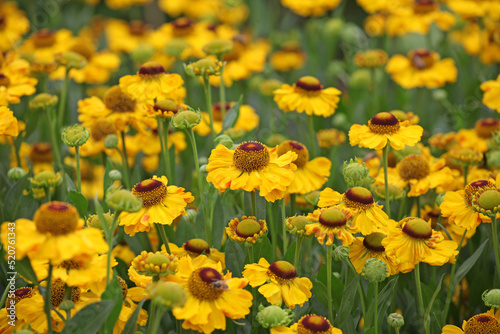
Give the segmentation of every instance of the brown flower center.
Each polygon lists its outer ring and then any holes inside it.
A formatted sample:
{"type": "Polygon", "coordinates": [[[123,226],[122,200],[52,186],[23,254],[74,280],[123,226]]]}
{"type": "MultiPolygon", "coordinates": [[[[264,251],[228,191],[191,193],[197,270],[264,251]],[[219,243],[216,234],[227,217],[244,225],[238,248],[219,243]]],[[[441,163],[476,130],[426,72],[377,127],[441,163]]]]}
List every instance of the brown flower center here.
{"type": "Polygon", "coordinates": [[[116,131],[115,123],[112,121],[108,119],[104,118],[100,118],[94,122],[90,130],[92,138],[97,141],[98,141],[110,134],[114,134],[116,131]]]}
{"type": "MultiPolygon", "coordinates": [[[[51,305],[55,308],[56,308],[61,304],[64,299],[65,295],[65,283],[63,282],[59,279],[58,279],[52,283],[50,287],[51,291],[51,305]]],[[[81,292],[79,287],[73,287],[71,290],[71,299],[75,304],[79,301],[81,292]]]]}
{"type": "Polygon", "coordinates": [[[286,261],[277,261],[275,262],[269,266],[269,273],[278,280],[280,281],[284,280],[288,280],[296,278],[297,276],[296,268],[290,263],[286,261]]]}
{"type": "Polygon", "coordinates": [[[413,6],[414,13],[422,15],[430,13],[438,9],[438,7],[434,0],[415,0],[413,6]]]}
{"type": "Polygon", "coordinates": [[[42,142],[38,142],[38,143],[33,144],[29,156],[30,160],[34,163],[39,163],[52,162],[53,158],[51,146],[49,143],[42,142]]]}
{"type": "Polygon", "coordinates": [[[123,300],[125,300],[127,296],[128,292],[128,288],[127,284],[125,280],[118,276],[117,277],[118,281],[122,290],[123,300]]]}
{"type": "Polygon", "coordinates": [[[160,63],[152,61],[148,62],[147,62],[140,67],[138,74],[143,77],[148,77],[157,76],[166,73],[164,68],[160,63]]]}
{"type": "Polygon", "coordinates": [[[396,116],[388,112],[382,112],[377,114],[368,122],[368,126],[371,131],[377,134],[392,134],[397,133],[400,127],[400,123],[396,116]]]}
{"type": "Polygon", "coordinates": [[[240,144],[235,150],[233,158],[233,162],[236,168],[242,171],[246,172],[250,172],[260,170],[264,168],[269,164],[270,158],[269,150],[262,144],[258,142],[251,141],[240,144]]]}
{"type": "Polygon", "coordinates": [[[54,45],[56,41],[55,33],[47,29],[41,29],[32,36],[34,46],[37,48],[41,48],[50,47],[54,45]]]}
{"type": "MultiPolygon", "coordinates": [[[[212,112],[214,121],[222,121],[222,107],[220,102],[216,102],[212,107],[212,112]]],[[[226,113],[230,110],[231,106],[232,105],[228,102],[226,102],[225,105],[225,113],[226,113]]]]}
{"type": "Polygon", "coordinates": [[[400,176],[406,181],[410,180],[415,179],[419,180],[424,178],[430,174],[430,167],[427,161],[420,155],[408,155],[401,161],[398,167],[398,171],[400,176]]]}
{"type": "Polygon", "coordinates": [[[205,254],[210,254],[210,249],[209,245],[205,240],[196,238],[195,239],[191,239],[183,245],[183,248],[187,251],[196,254],[201,254],[205,251],[205,254]]]}
{"type": "Polygon", "coordinates": [[[432,235],[432,230],[431,225],[422,219],[413,217],[411,217],[406,219],[405,218],[406,222],[403,228],[403,232],[411,237],[418,239],[429,239],[432,235]]]}
{"type": "Polygon", "coordinates": [[[320,316],[316,315],[307,315],[303,317],[298,321],[297,332],[299,334],[327,334],[331,333],[331,325],[328,320],[320,316]]]}
{"type": "Polygon", "coordinates": [[[145,23],[141,21],[133,21],[129,23],[129,33],[134,36],[141,37],[145,35],[148,30],[148,25],[145,23]]]}
{"type": "Polygon", "coordinates": [[[296,168],[300,168],[304,167],[309,160],[309,156],[308,149],[302,144],[298,142],[290,140],[288,140],[279,145],[278,150],[278,155],[280,156],[287,153],[288,151],[292,151],[296,153],[297,153],[298,157],[297,158],[293,163],[298,167],[296,168]]]}
{"type": "Polygon", "coordinates": [[[128,95],[124,93],[118,85],[109,88],[104,95],[103,100],[106,107],[110,110],[114,112],[130,112],[134,111],[136,104],[135,100],[128,95]]]}
{"type": "Polygon", "coordinates": [[[9,87],[10,85],[10,79],[6,76],[4,74],[0,73],[0,87],[9,87]]]}
{"type": "Polygon", "coordinates": [[[424,49],[416,49],[418,50],[410,51],[409,56],[410,60],[413,67],[419,70],[422,70],[430,68],[434,65],[436,58],[435,60],[435,56],[431,51],[424,49]]]}
{"type": "Polygon", "coordinates": [[[192,33],[194,28],[194,22],[190,19],[186,17],[182,17],[177,19],[172,23],[173,29],[173,33],[175,37],[184,37],[192,33]]]}
{"type": "Polygon", "coordinates": [[[487,119],[482,119],[477,121],[475,125],[475,129],[478,136],[482,138],[490,138],[493,136],[493,132],[498,131],[500,128],[500,120],[499,120],[492,118],[485,118],[487,119]]]}
{"type": "Polygon", "coordinates": [[[338,228],[346,225],[347,221],[347,218],[345,214],[340,209],[336,208],[328,208],[321,213],[319,217],[319,223],[324,226],[326,227],[333,228],[338,228]]]}
{"type": "Polygon", "coordinates": [[[32,288],[28,287],[22,287],[24,288],[19,288],[14,291],[13,298],[9,296],[13,296],[10,294],[8,295],[9,297],[7,297],[5,307],[7,307],[11,305],[11,301],[15,302],[16,303],[23,299],[28,298],[32,298],[33,294],[32,288]]]}
{"type": "Polygon", "coordinates": [[[370,191],[365,188],[361,187],[353,187],[346,192],[343,196],[343,200],[348,208],[366,210],[374,205],[374,201],[373,196],[370,191]]]}
{"type": "Polygon", "coordinates": [[[316,92],[321,91],[323,87],[318,79],[312,76],[302,76],[296,83],[296,87],[298,87],[304,90],[312,92],[316,92]]]}
{"type": "Polygon", "coordinates": [[[143,207],[147,208],[157,204],[161,203],[167,195],[167,187],[161,181],[154,179],[147,179],[135,185],[132,190],[132,194],[142,199],[143,207]]]}
{"type": "Polygon", "coordinates": [[[91,48],[86,44],[82,42],[81,42],[74,45],[69,50],[79,54],[88,60],[89,60],[92,58],[93,54],[93,52],[91,48]]]}
{"type": "Polygon", "coordinates": [[[500,325],[498,321],[494,317],[484,313],[476,315],[468,320],[465,325],[464,334],[500,334],[500,325]]]}
{"type": "Polygon", "coordinates": [[[206,267],[197,269],[192,273],[188,279],[187,287],[189,291],[196,299],[201,300],[205,300],[212,301],[217,299],[221,296],[224,291],[222,289],[218,289],[213,286],[213,283],[222,280],[222,275],[218,271],[212,268],[206,267]]]}
{"type": "Polygon", "coordinates": [[[363,245],[368,249],[371,251],[376,252],[385,252],[385,248],[382,244],[382,240],[387,237],[386,236],[385,234],[379,232],[375,232],[366,236],[363,241],[363,245]]]}
{"type": "Polygon", "coordinates": [[[76,230],[78,223],[79,216],[76,208],[70,204],[62,202],[53,201],[44,204],[35,212],[33,220],[39,233],[50,233],[53,235],[63,235],[68,234],[76,230]]]}
{"type": "Polygon", "coordinates": [[[479,189],[488,187],[492,187],[496,186],[492,182],[485,180],[479,180],[471,183],[466,186],[464,190],[464,200],[466,204],[470,207],[472,207],[472,200],[473,194],[479,190],[479,189]]]}

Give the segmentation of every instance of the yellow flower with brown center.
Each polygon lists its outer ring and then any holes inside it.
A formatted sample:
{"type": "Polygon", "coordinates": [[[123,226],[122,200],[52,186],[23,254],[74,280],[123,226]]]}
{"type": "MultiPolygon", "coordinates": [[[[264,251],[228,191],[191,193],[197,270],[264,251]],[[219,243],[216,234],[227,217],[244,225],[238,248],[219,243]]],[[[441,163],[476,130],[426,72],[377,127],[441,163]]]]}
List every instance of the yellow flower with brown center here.
{"type": "Polygon", "coordinates": [[[387,53],[383,50],[378,49],[369,50],[363,51],[357,53],[354,58],[354,62],[357,66],[362,67],[379,67],[384,65],[388,61],[388,57],[387,53]]]}
{"type": "Polygon", "coordinates": [[[399,260],[394,256],[386,254],[385,248],[382,244],[382,240],[386,238],[387,234],[380,232],[374,232],[364,237],[356,237],[353,243],[349,247],[349,257],[354,267],[358,273],[362,273],[365,264],[368,259],[373,258],[378,259],[386,263],[388,269],[387,276],[394,275],[398,273],[399,260]]]}
{"type": "MultiPolygon", "coordinates": [[[[20,219],[16,220],[16,254],[17,258],[21,259],[27,256],[31,259],[44,259],[55,265],[57,265],[66,260],[69,260],[78,255],[92,255],[106,252],[108,248],[100,230],[93,228],[83,228],[84,222],[80,219],[76,208],[70,204],[62,202],[53,201],[43,204],[35,213],[32,221],[25,219],[20,219]]],[[[2,228],[1,239],[3,244],[7,245],[8,224],[2,224],[2,228]]]]}
{"type": "Polygon", "coordinates": [[[498,120],[494,118],[488,118],[484,119],[481,119],[476,122],[475,127],[476,132],[479,137],[484,138],[489,138],[493,137],[494,133],[495,132],[499,130],[500,130],[500,120],[498,120]]]}
{"type": "Polygon", "coordinates": [[[345,142],[346,138],[345,133],[336,129],[322,129],[317,132],[317,138],[319,147],[324,148],[330,148],[334,146],[339,145],[345,142]]]}
{"type": "Polygon", "coordinates": [[[304,194],[320,189],[328,180],[330,174],[331,162],[328,158],[322,157],[318,157],[312,160],[309,160],[309,153],[307,148],[302,144],[296,141],[288,140],[278,146],[278,155],[280,156],[290,151],[295,152],[298,156],[294,163],[297,167],[294,173],[295,174],[295,178],[287,189],[287,193],[304,194]]]}
{"type": "Polygon", "coordinates": [[[225,232],[231,240],[241,243],[243,242],[254,243],[264,235],[267,234],[267,223],[263,220],[258,220],[253,216],[242,216],[241,222],[238,218],[232,219],[229,223],[228,227],[225,228],[225,232]]]}
{"type": "Polygon", "coordinates": [[[281,0],[281,3],[283,6],[288,8],[297,14],[305,17],[314,16],[323,16],[326,12],[335,8],[340,4],[341,0],[290,0],[281,0]]]}
{"type": "Polygon", "coordinates": [[[271,66],[278,71],[284,72],[299,69],[303,67],[305,63],[306,59],[306,55],[304,51],[300,48],[300,43],[293,41],[284,44],[278,51],[276,51],[271,55],[270,60],[271,66]]]}
{"type": "Polygon", "coordinates": [[[159,177],[153,176],[153,178],[142,181],[134,186],[132,190],[132,194],[141,199],[143,204],[142,209],[135,213],[123,212],[120,216],[120,225],[124,226],[125,232],[131,236],[135,235],[138,232],[149,231],[153,223],[165,225],[171,225],[174,219],[182,215],[187,215],[186,207],[188,203],[191,203],[194,199],[190,192],[184,192],[184,188],[178,187],[172,185],[168,186],[168,179],[164,176],[159,177]]]}
{"type": "Polygon", "coordinates": [[[278,157],[277,147],[269,150],[266,146],[258,142],[250,141],[238,145],[235,150],[230,150],[222,145],[218,145],[211,153],[207,167],[208,174],[207,181],[212,183],[218,190],[222,192],[229,188],[232,190],[242,189],[250,192],[255,190],[259,190],[259,195],[265,197],[267,201],[273,202],[284,197],[287,188],[294,179],[294,175],[293,171],[298,167],[292,163],[297,157],[295,152],[290,152],[278,157]]]}
{"type": "Polygon", "coordinates": [[[386,67],[386,72],[390,74],[393,80],[403,88],[408,89],[419,87],[425,87],[430,89],[444,86],[447,83],[455,83],[457,76],[457,69],[454,60],[450,58],[440,60],[439,54],[425,49],[419,49],[409,52],[407,56],[397,55],[393,56],[389,61],[386,67]]]}
{"type": "Polygon", "coordinates": [[[291,86],[287,84],[283,84],[281,88],[274,91],[274,100],[278,105],[279,108],[286,112],[295,111],[299,113],[305,112],[308,115],[313,115],[327,117],[334,114],[338,106],[340,99],[341,91],[333,87],[325,88],[317,78],[310,76],[303,76],[296,83],[291,86]]]}
{"type": "Polygon", "coordinates": [[[173,314],[176,319],[184,320],[182,326],[186,329],[191,329],[206,333],[210,333],[216,329],[220,329],[224,331],[226,328],[226,317],[232,319],[238,319],[243,318],[250,313],[250,309],[252,305],[252,294],[243,288],[248,284],[247,280],[241,278],[233,277],[230,272],[223,274],[221,262],[216,264],[215,264],[202,255],[192,260],[190,256],[179,259],[178,271],[175,276],[178,282],[184,286],[188,293],[189,297],[184,306],[173,310],[173,314]]]}
{"type": "MultiPolygon", "coordinates": [[[[197,238],[189,240],[180,247],[172,243],[168,243],[172,254],[180,258],[184,256],[189,256],[193,259],[201,255],[206,255],[207,259],[211,260],[215,263],[221,262],[223,268],[225,268],[225,254],[221,252],[214,248],[210,248],[209,244],[205,240],[197,238]]],[[[164,245],[162,245],[162,251],[165,251],[164,245]]]]}
{"type": "MultiPolygon", "coordinates": [[[[256,128],[259,124],[260,117],[250,105],[240,105],[238,118],[232,129],[233,130],[248,132],[256,128]]],[[[213,123],[214,131],[220,134],[223,128],[222,109],[220,102],[216,102],[212,107],[213,123]]],[[[201,112],[201,122],[192,129],[202,136],[206,136],[211,133],[210,120],[210,116],[208,112],[201,112]]],[[[235,103],[226,102],[225,109],[225,113],[227,113],[235,103]]]]}
{"type": "Polygon", "coordinates": [[[485,82],[481,84],[480,88],[484,93],[483,98],[481,102],[489,108],[496,110],[498,112],[500,112],[500,75],[494,80],[490,80],[485,82]]]}
{"type": "Polygon", "coordinates": [[[303,316],[298,322],[290,326],[291,333],[308,334],[342,334],[341,330],[331,325],[331,323],[326,318],[312,314],[303,316]]]}
{"type": "Polygon", "coordinates": [[[30,76],[30,65],[28,61],[19,58],[17,54],[13,53],[8,53],[4,55],[0,55],[0,106],[6,106],[10,104],[16,104],[21,102],[20,98],[23,96],[29,96],[35,93],[38,80],[30,76]]]}
{"type": "Polygon", "coordinates": [[[318,206],[321,208],[335,206],[350,209],[353,213],[353,219],[351,224],[351,228],[359,230],[362,234],[367,235],[376,231],[376,230],[388,225],[388,215],[382,210],[382,206],[376,204],[371,193],[368,189],[360,187],[353,187],[344,194],[343,195],[329,188],[321,191],[318,206]]]}
{"type": "Polygon", "coordinates": [[[368,126],[356,124],[352,125],[349,132],[349,138],[351,146],[359,145],[357,146],[380,150],[386,147],[388,143],[396,150],[400,150],[407,146],[414,146],[420,139],[423,132],[423,128],[417,125],[411,125],[407,126],[408,121],[400,122],[397,117],[390,113],[386,112],[382,112],[375,115],[372,119],[368,121],[368,126]]]}
{"type": "Polygon", "coordinates": [[[353,234],[357,233],[357,228],[352,228],[349,224],[353,216],[349,209],[332,207],[334,208],[329,208],[317,209],[312,213],[308,214],[307,219],[314,223],[305,225],[306,235],[314,234],[320,244],[324,243],[326,237],[326,245],[328,246],[333,244],[335,237],[342,241],[342,245],[347,246],[351,244],[354,240],[353,234]]]}
{"type": "Polygon", "coordinates": [[[442,334],[467,334],[500,333],[500,322],[493,316],[487,313],[482,313],[476,315],[472,317],[468,320],[463,322],[462,329],[453,325],[448,325],[444,326],[442,330],[442,334]]]}
{"type": "Polygon", "coordinates": [[[127,94],[128,94],[138,101],[144,101],[153,104],[154,100],[168,99],[172,99],[177,103],[181,103],[185,95],[185,90],[183,87],[184,82],[181,76],[175,73],[171,74],[167,74],[164,68],[160,63],[151,61],[142,65],[136,75],[129,75],[125,76],[120,79],[120,88],[127,94]],[[180,99],[176,98],[180,91],[184,92],[180,94],[180,99]]]}
{"type": "Polygon", "coordinates": [[[404,273],[411,271],[417,263],[424,262],[436,266],[441,266],[448,262],[454,262],[457,254],[457,242],[444,239],[440,232],[433,230],[430,224],[422,219],[414,217],[408,217],[399,222],[400,226],[390,227],[388,236],[382,240],[382,244],[388,254],[396,257],[400,262],[399,270],[404,273]]]}
{"type": "Polygon", "coordinates": [[[17,137],[17,136],[19,132],[18,127],[18,123],[16,117],[14,117],[13,113],[9,108],[4,106],[0,106],[0,135],[5,136],[17,137]]]}
{"type": "Polygon", "coordinates": [[[270,304],[280,304],[284,301],[288,308],[294,309],[296,305],[302,306],[311,296],[312,282],[306,277],[298,277],[295,267],[287,261],[277,261],[270,265],[264,258],[261,258],[257,264],[249,264],[245,265],[245,269],[242,274],[249,282],[252,287],[261,286],[258,290],[266,299],[270,304]]]}

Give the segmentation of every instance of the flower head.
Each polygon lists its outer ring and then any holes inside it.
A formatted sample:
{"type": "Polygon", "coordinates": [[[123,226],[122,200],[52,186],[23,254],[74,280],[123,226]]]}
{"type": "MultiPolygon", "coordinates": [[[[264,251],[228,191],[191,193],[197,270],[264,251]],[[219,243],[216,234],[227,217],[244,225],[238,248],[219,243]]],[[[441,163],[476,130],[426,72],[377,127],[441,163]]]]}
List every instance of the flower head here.
{"type": "Polygon", "coordinates": [[[242,216],[241,222],[238,218],[233,219],[229,222],[229,226],[225,228],[226,233],[231,240],[238,242],[243,242],[254,243],[261,240],[260,239],[263,235],[267,234],[267,225],[265,221],[261,220],[257,221],[256,217],[250,216],[242,216]]]}
{"type": "Polygon", "coordinates": [[[331,245],[336,237],[340,240],[344,246],[350,245],[355,240],[353,235],[356,231],[356,229],[351,227],[349,224],[353,216],[351,211],[345,208],[330,207],[332,208],[324,208],[315,210],[313,213],[309,214],[307,218],[314,223],[305,226],[306,232],[308,235],[313,234],[315,235],[319,243],[323,244],[326,237],[326,244],[331,245]]]}

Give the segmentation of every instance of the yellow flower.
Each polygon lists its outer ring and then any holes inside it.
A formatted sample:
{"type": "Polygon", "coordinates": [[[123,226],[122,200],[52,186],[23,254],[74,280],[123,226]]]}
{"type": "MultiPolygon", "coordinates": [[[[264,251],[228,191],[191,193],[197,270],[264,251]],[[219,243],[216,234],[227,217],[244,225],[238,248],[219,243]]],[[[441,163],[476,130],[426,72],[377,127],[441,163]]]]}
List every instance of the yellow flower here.
{"type": "MultiPolygon", "coordinates": [[[[232,129],[248,132],[256,128],[259,124],[259,116],[251,106],[247,105],[242,105],[241,104],[237,121],[232,129]]],[[[206,136],[211,133],[210,122],[210,115],[206,112],[202,112],[201,122],[192,129],[202,136],[206,136]]],[[[222,130],[222,114],[220,101],[212,106],[213,126],[216,133],[220,133],[222,130]]],[[[226,114],[235,103],[226,103],[225,112],[226,114]]]]}
{"type": "Polygon", "coordinates": [[[333,327],[327,319],[317,315],[310,314],[304,316],[300,318],[298,322],[292,325],[287,331],[285,326],[283,331],[275,332],[273,334],[292,334],[296,333],[303,334],[315,334],[313,333],[322,334],[341,334],[343,333],[340,329],[333,327]]]}
{"type": "MultiPolygon", "coordinates": [[[[172,243],[168,244],[172,254],[180,258],[184,256],[189,256],[193,259],[203,254],[210,260],[214,263],[221,262],[223,270],[225,267],[225,254],[221,252],[214,248],[210,248],[208,244],[205,240],[196,238],[189,240],[180,247],[172,243]]],[[[162,252],[164,249],[164,245],[162,245],[162,252]]]]}
{"type": "Polygon", "coordinates": [[[407,57],[400,55],[396,55],[391,58],[386,66],[386,70],[395,82],[405,89],[409,89],[417,87],[425,87],[430,89],[444,86],[447,83],[455,83],[457,76],[457,69],[454,60],[450,58],[440,60],[439,54],[425,49],[417,49],[408,53],[407,57]]]}
{"type": "Polygon", "coordinates": [[[465,334],[472,333],[470,334],[479,333],[496,333],[500,332],[500,323],[497,317],[487,313],[482,313],[476,315],[472,317],[467,321],[463,320],[462,329],[461,329],[453,325],[448,325],[444,326],[442,330],[442,334],[465,334]]]}
{"type": "Polygon", "coordinates": [[[140,46],[142,44],[151,44],[152,36],[153,32],[150,26],[141,21],[135,21],[127,22],[110,18],[105,27],[105,32],[106,38],[109,48],[112,52],[124,52],[129,53],[140,46]]]}
{"type": "Polygon", "coordinates": [[[407,146],[414,146],[420,139],[423,132],[423,128],[417,125],[411,125],[407,126],[408,121],[401,122],[392,113],[383,112],[377,114],[368,122],[368,126],[356,124],[352,125],[349,132],[349,138],[351,146],[359,145],[361,147],[365,147],[378,150],[383,148],[389,143],[396,150],[400,150],[407,146]]]}
{"type": "Polygon", "coordinates": [[[237,242],[241,242],[256,243],[257,240],[267,233],[267,225],[265,221],[261,220],[257,221],[256,217],[250,216],[242,216],[241,222],[238,218],[233,218],[225,229],[225,231],[228,237],[232,240],[237,242]]]}
{"type": "Polygon", "coordinates": [[[394,275],[398,273],[399,260],[394,256],[386,254],[385,248],[382,244],[382,240],[386,238],[386,234],[381,232],[375,232],[363,237],[356,237],[353,243],[349,247],[349,257],[354,267],[358,273],[362,272],[365,264],[368,259],[373,258],[378,259],[386,263],[388,268],[387,276],[394,275]]]}
{"type": "Polygon", "coordinates": [[[368,50],[357,53],[354,58],[354,62],[357,66],[362,67],[379,67],[383,65],[387,62],[388,57],[387,53],[383,50],[377,49],[371,49],[373,50],[368,50]]]}
{"type": "Polygon", "coordinates": [[[441,266],[448,262],[454,262],[456,254],[458,254],[456,241],[445,240],[440,232],[433,230],[430,224],[422,219],[414,217],[409,217],[402,220],[399,227],[390,228],[388,236],[381,242],[387,253],[396,257],[400,262],[400,271],[404,273],[411,271],[417,263],[424,262],[436,266],[441,266]]]}
{"type": "Polygon", "coordinates": [[[500,5],[497,1],[491,0],[482,1],[466,0],[447,0],[446,4],[448,8],[457,14],[465,18],[471,18],[486,17],[488,16],[494,19],[500,19],[500,5]]]}
{"type": "Polygon", "coordinates": [[[345,133],[336,129],[331,128],[333,129],[323,129],[318,131],[317,134],[317,138],[319,147],[324,148],[330,148],[334,146],[339,145],[345,142],[346,138],[345,133]]]}
{"type": "Polygon", "coordinates": [[[377,231],[379,229],[388,225],[388,215],[382,210],[382,206],[376,204],[370,191],[365,188],[359,187],[353,187],[344,194],[343,195],[329,188],[321,191],[318,205],[320,208],[333,206],[344,207],[353,211],[353,219],[351,224],[351,228],[358,229],[362,234],[367,235],[377,231]]]}
{"type": "Polygon", "coordinates": [[[484,105],[490,108],[495,110],[500,113],[500,74],[496,80],[490,80],[485,82],[481,84],[480,88],[484,93],[482,101],[484,105]]]}
{"type": "Polygon", "coordinates": [[[279,305],[284,301],[288,308],[293,309],[297,305],[302,306],[312,295],[310,291],[312,288],[312,282],[306,277],[299,278],[294,266],[288,262],[284,261],[277,261],[270,265],[264,258],[261,258],[257,264],[249,264],[245,265],[245,269],[242,274],[249,282],[252,287],[262,286],[258,290],[266,299],[270,303],[279,305]]]}
{"type": "Polygon", "coordinates": [[[182,101],[185,95],[185,89],[182,87],[184,82],[181,76],[175,73],[171,74],[167,74],[163,66],[156,62],[147,62],[141,66],[136,75],[129,75],[125,76],[120,79],[120,88],[127,94],[128,94],[138,101],[144,101],[152,104],[156,100],[167,99],[171,99],[178,104],[182,103],[182,101]],[[178,90],[183,92],[180,97],[180,100],[176,97],[178,90]]]}
{"type": "Polygon", "coordinates": [[[0,135],[15,137],[17,137],[19,132],[17,119],[13,116],[13,112],[8,108],[4,106],[0,106],[0,135]]]}
{"type": "MultiPolygon", "coordinates": [[[[67,203],[54,201],[43,204],[35,213],[33,221],[25,219],[18,219],[9,226],[15,225],[16,231],[16,256],[21,259],[28,255],[30,259],[44,259],[55,265],[57,265],[78,255],[90,255],[106,252],[108,247],[104,239],[100,230],[93,228],[83,228],[84,222],[79,217],[76,208],[67,203]]],[[[3,244],[7,245],[8,224],[6,222],[2,227],[1,239],[3,244]]]]}
{"type": "Polygon", "coordinates": [[[159,177],[153,176],[153,178],[142,181],[134,186],[132,193],[143,200],[143,206],[141,210],[135,213],[122,212],[120,216],[120,225],[125,226],[125,232],[131,236],[135,235],[138,232],[149,231],[152,224],[157,223],[165,225],[171,225],[174,219],[181,215],[187,215],[186,208],[187,203],[191,203],[194,199],[190,192],[184,192],[184,189],[176,186],[167,186],[168,182],[167,178],[164,176],[159,177]]]}
{"type": "Polygon", "coordinates": [[[86,66],[81,69],[74,68],[70,70],[69,75],[76,83],[100,84],[104,84],[109,80],[111,73],[117,70],[120,65],[120,60],[119,56],[109,51],[103,50],[96,53],[89,41],[83,40],[72,46],[70,50],[80,54],[86,58],[87,62],[86,66]]]}
{"type": "Polygon", "coordinates": [[[0,56],[0,106],[5,106],[9,104],[15,104],[20,103],[20,98],[23,96],[28,96],[34,94],[36,90],[37,79],[30,76],[30,65],[26,60],[18,58],[16,54],[12,53],[8,53],[4,56],[0,56]]]}
{"type": "Polygon", "coordinates": [[[351,244],[354,240],[353,234],[357,232],[357,228],[352,228],[349,224],[353,216],[349,209],[334,207],[332,208],[326,208],[318,209],[313,212],[308,214],[307,219],[314,223],[305,225],[306,235],[314,234],[320,244],[323,244],[327,237],[326,245],[332,245],[336,236],[342,243],[342,245],[347,246],[351,244]]]}
{"type": "Polygon", "coordinates": [[[30,24],[24,12],[20,11],[16,3],[14,2],[3,2],[0,6],[0,16],[2,17],[2,21],[0,25],[0,51],[5,52],[14,48],[14,47],[24,34],[29,31],[30,24]]]}
{"type": "MultiPolygon", "coordinates": [[[[134,140],[141,149],[145,156],[142,161],[142,165],[146,171],[151,173],[158,169],[159,163],[159,156],[161,153],[161,145],[159,139],[157,129],[150,131],[147,130],[134,136],[134,140]]],[[[168,141],[167,145],[170,150],[174,146],[175,153],[178,154],[186,149],[187,145],[184,132],[177,131],[175,132],[169,127],[168,141]]],[[[128,146],[129,141],[127,141],[128,146]]]]}
{"type": "Polygon", "coordinates": [[[337,7],[341,1],[339,0],[281,0],[281,4],[285,7],[289,8],[295,13],[302,16],[306,17],[311,16],[320,16],[324,15],[327,11],[331,10],[337,7]]]}
{"type": "Polygon", "coordinates": [[[274,99],[280,109],[286,112],[289,112],[295,110],[299,113],[306,112],[307,115],[313,115],[327,117],[334,114],[340,100],[339,96],[341,91],[333,87],[323,89],[323,87],[319,80],[311,76],[303,76],[296,83],[291,86],[287,84],[283,84],[281,88],[274,91],[274,99]]]}
{"type": "Polygon", "coordinates": [[[306,59],[306,55],[304,51],[300,48],[300,44],[296,42],[288,42],[281,47],[281,49],[273,53],[270,58],[270,64],[275,70],[284,72],[299,69],[303,67],[305,63],[306,59]]]}
{"type": "Polygon", "coordinates": [[[293,172],[297,167],[291,162],[296,159],[297,155],[293,152],[289,152],[279,157],[278,158],[277,147],[270,150],[265,146],[258,142],[246,142],[241,144],[234,150],[230,150],[222,145],[218,145],[211,153],[207,167],[208,174],[207,181],[212,183],[218,190],[222,192],[229,188],[232,190],[242,189],[250,192],[256,189],[259,190],[259,195],[265,197],[267,201],[273,202],[284,197],[287,188],[295,178],[293,172]]]}
{"type": "Polygon", "coordinates": [[[246,279],[232,277],[231,273],[222,274],[222,267],[221,263],[214,264],[212,261],[208,261],[205,256],[202,255],[194,259],[190,257],[184,257],[179,260],[178,271],[175,276],[178,280],[187,290],[189,297],[187,301],[183,307],[178,307],[173,309],[173,314],[176,319],[184,320],[182,326],[186,329],[191,329],[206,333],[210,333],[216,329],[226,330],[226,317],[232,319],[238,319],[243,318],[250,313],[250,309],[252,305],[252,294],[243,288],[248,284],[246,279]]]}

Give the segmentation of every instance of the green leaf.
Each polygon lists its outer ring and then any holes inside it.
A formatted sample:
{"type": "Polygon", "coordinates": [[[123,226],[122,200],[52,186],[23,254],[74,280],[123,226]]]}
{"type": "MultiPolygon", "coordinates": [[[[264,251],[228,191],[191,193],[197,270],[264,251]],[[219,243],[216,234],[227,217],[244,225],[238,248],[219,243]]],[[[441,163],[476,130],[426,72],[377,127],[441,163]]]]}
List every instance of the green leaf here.
{"type": "Polygon", "coordinates": [[[320,303],[326,306],[328,305],[327,292],[327,287],[320,281],[319,281],[317,277],[313,276],[312,275],[311,279],[313,286],[312,290],[314,295],[320,303]]]}
{"type": "Polygon", "coordinates": [[[260,246],[258,245],[254,246],[254,248],[256,247],[260,247],[259,251],[256,258],[255,257],[255,261],[257,261],[257,263],[260,258],[264,258],[270,263],[274,263],[275,261],[275,251],[273,251],[273,247],[268,237],[264,236],[261,240],[260,246]]]}
{"type": "Polygon", "coordinates": [[[361,276],[362,275],[358,274],[351,280],[344,290],[340,307],[335,320],[334,323],[339,326],[343,325],[348,318],[351,312],[354,305],[357,290],[359,281],[361,276]]]}
{"type": "Polygon", "coordinates": [[[28,257],[26,257],[21,260],[16,260],[15,266],[16,268],[17,273],[27,280],[33,283],[34,284],[38,282],[37,279],[36,275],[30,261],[28,257]]]}
{"type": "Polygon", "coordinates": [[[28,189],[30,183],[29,178],[29,174],[26,174],[16,182],[12,188],[7,192],[3,205],[4,208],[8,208],[8,210],[5,210],[4,214],[6,221],[13,221],[18,218],[17,213],[21,206],[26,206],[26,196],[23,194],[25,189],[28,189]]]}
{"type": "Polygon", "coordinates": [[[283,260],[288,262],[294,264],[295,252],[297,242],[295,240],[293,243],[288,246],[287,251],[283,259],[283,260]]]}
{"type": "Polygon", "coordinates": [[[70,190],[69,192],[69,196],[71,200],[71,201],[75,206],[77,208],[78,212],[83,219],[87,214],[88,206],[88,202],[84,195],[79,192],[74,190],[70,190]]]}
{"type": "Polygon", "coordinates": [[[106,321],[113,310],[115,305],[115,301],[104,300],[99,302],[93,303],[88,305],[82,309],[66,323],[64,330],[60,333],[65,334],[83,334],[96,333],[106,321]]]}
{"type": "Polygon", "coordinates": [[[243,266],[245,259],[245,254],[240,245],[229,240],[226,242],[225,255],[226,267],[228,271],[232,272],[235,277],[241,277],[241,273],[243,270],[243,266]]]}
{"type": "Polygon", "coordinates": [[[425,314],[424,318],[426,322],[427,320],[429,316],[434,302],[438,295],[441,290],[442,283],[444,278],[444,274],[440,277],[439,283],[434,292],[428,304],[425,314]]]}
{"type": "Polygon", "coordinates": [[[243,95],[240,95],[240,97],[237,103],[230,108],[226,113],[225,118],[224,116],[223,127],[222,132],[223,132],[231,128],[235,125],[239,115],[240,108],[243,102],[243,95]]]}
{"type": "Polygon", "coordinates": [[[147,298],[143,298],[139,303],[125,325],[124,330],[123,328],[122,334],[134,334],[136,330],[139,314],[146,299],[147,298]]]}
{"type": "Polygon", "coordinates": [[[106,300],[113,301],[114,305],[112,310],[108,316],[102,328],[103,333],[112,333],[115,324],[119,316],[122,307],[123,301],[123,295],[121,287],[119,283],[116,275],[113,275],[111,282],[107,285],[106,289],[101,296],[101,300],[106,300]]]}
{"type": "Polygon", "coordinates": [[[70,192],[71,190],[76,191],[77,191],[77,188],[74,182],[70,176],[69,177],[68,173],[64,173],[64,177],[66,182],[67,187],[67,191],[70,192]]]}
{"type": "MultiPolygon", "coordinates": [[[[398,279],[398,275],[386,284],[384,288],[380,291],[379,296],[378,306],[379,324],[383,324],[383,320],[386,315],[386,312],[391,303],[393,294],[396,292],[396,288],[398,279]]],[[[365,328],[369,328],[373,325],[374,319],[374,303],[372,303],[370,297],[366,299],[369,304],[368,308],[367,313],[365,320],[365,328]]]]}
{"type": "Polygon", "coordinates": [[[489,241],[489,239],[487,239],[468,259],[461,264],[459,268],[456,272],[454,279],[452,283],[452,288],[454,288],[465,276],[472,268],[479,258],[483,251],[486,245],[489,241]]]}

